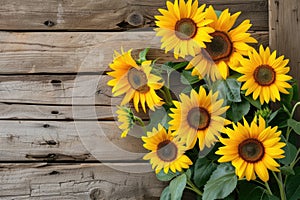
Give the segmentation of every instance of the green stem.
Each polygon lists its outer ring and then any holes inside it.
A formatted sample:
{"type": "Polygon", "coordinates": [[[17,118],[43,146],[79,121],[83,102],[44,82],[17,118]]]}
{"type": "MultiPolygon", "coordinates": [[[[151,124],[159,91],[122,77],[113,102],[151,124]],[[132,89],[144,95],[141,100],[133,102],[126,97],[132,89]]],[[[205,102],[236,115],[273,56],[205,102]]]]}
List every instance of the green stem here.
{"type": "Polygon", "coordinates": [[[275,173],[275,172],[272,171],[273,174],[277,182],[280,192],[280,194],[281,200],[286,200],[286,198],[284,184],[283,184],[281,172],[279,172],[279,179],[277,176],[275,173]]]}
{"type": "MultiPolygon", "coordinates": [[[[265,184],[257,180],[253,180],[253,181],[258,183],[262,186],[265,186],[265,184]]],[[[241,180],[245,180],[247,179],[243,179],[241,180]]]]}
{"type": "Polygon", "coordinates": [[[173,104],[171,95],[170,90],[166,87],[164,87],[164,93],[166,102],[168,106],[172,106],[173,104]]]}
{"type": "MultiPolygon", "coordinates": [[[[291,113],[290,118],[291,119],[292,119],[296,110],[296,109],[300,104],[300,102],[297,102],[294,106],[291,113]]],[[[287,129],[286,137],[286,141],[290,140],[289,139],[289,136],[292,130],[291,126],[290,128],[289,126],[287,129]]]]}
{"type": "Polygon", "coordinates": [[[300,153],[300,148],[299,148],[294,159],[291,163],[290,165],[292,169],[293,168],[295,164],[299,161],[300,157],[298,157],[300,153]]]}
{"type": "Polygon", "coordinates": [[[290,127],[287,128],[286,138],[286,142],[288,142],[290,134],[292,130],[292,128],[290,127]]]}
{"type": "Polygon", "coordinates": [[[266,188],[270,195],[273,195],[268,183],[269,182],[265,182],[265,184],[266,188]]]}
{"type": "Polygon", "coordinates": [[[145,123],[142,121],[142,119],[136,116],[134,116],[134,120],[135,124],[138,125],[140,125],[142,128],[145,134],[147,132],[146,129],[145,123]],[[137,121],[139,124],[136,123],[137,121]]]}
{"type": "Polygon", "coordinates": [[[204,78],[205,82],[206,82],[210,91],[212,88],[212,84],[211,79],[207,76],[205,77],[204,78]]]}
{"type": "Polygon", "coordinates": [[[191,182],[193,181],[187,180],[187,184],[190,186],[186,186],[186,188],[191,190],[195,192],[197,194],[201,196],[204,194],[191,182]]]}
{"type": "Polygon", "coordinates": [[[293,118],[296,108],[300,105],[300,102],[297,102],[294,106],[292,110],[291,115],[290,117],[293,118]]]}

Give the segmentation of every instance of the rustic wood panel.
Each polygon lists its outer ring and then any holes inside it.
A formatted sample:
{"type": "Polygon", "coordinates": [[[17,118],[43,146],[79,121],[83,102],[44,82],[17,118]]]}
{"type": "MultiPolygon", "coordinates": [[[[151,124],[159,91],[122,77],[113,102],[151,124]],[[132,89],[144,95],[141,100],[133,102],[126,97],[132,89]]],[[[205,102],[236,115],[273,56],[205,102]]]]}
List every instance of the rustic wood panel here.
{"type": "Polygon", "coordinates": [[[78,110],[77,120],[113,120],[115,116],[114,115],[114,111],[118,108],[111,106],[96,106],[93,108],[95,112],[93,113],[90,112],[90,106],[87,106],[55,105],[23,104],[7,103],[0,103],[0,119],[3,120],[7,119],[12,120],[33,120],[37,119],[46,120],[73,120],[74,118],[72,110],[78,110]]]}
{"type": "Polygon", "coordinates": [[[63,165],[50,165],[46,163],[38,164],[0,164],[0,199],[11,200],[36,200],[40,199],[47,200],[58,200],[56,199],[67,200],[75,199],[82,200],[96,200],[105,199],[116,200],[123,199],[121,200],[149,199],[147,200],[159,199],[160,194],[165,184],[157,180],[154,173],[141,173],[144,167],[149,168],[148,164],[137,163],[127,164],[110,164],[121,169],[127,169],[132,168],[137,173],[126,173],[111,168],[103,164],[85,164],[63,165]]]}
{"type": "Polygon", "coordinates": [[[146,151],[142,146],[142,142],[140,138],[143,134],[142,128],[136,127],[127,138],[120,138],[121,131],[117,126],[117,122],[110,121],[106,122],[88,121],[75,121],[69,122],[47,121],[18,121],[0,120],[0,155],[1,161],[61,161],[65,160],[72,161],[107,161],[116,160],[125,162],[130,161],[140,160],[146,151]]]}
{"type": "MultiPolygon", "coordinates": [[[[154,26],[154,15],[158,14],[157,8],[165,8],[165,0],[103,0],[99,1],[93,0],[88,1],[74,0],[50,0],[46,1],[40,0],[2,0],[0,12],[0,29],[5,30],[121,30],[134,28],[154,26]]],[[[221,10],[229,7],[232,12],[241,11],[243,12],[241,19],[250,18],[253,24],[253,30],[268,30],[268,25],[267,0],[217,0],[209,1],[207,0],[199,2],[215,5],[216,8],[221,10]]]]}
{"type": "Polygon", "coordinates": [[[98,75],[47,75],[26,75],[24,76],[18,75],[16,76],[0,76],[0,102],[15,103],[53,104],[68,105],[74,105],[78,104],[83,105],[116,105],[120,104],[121,98],[117,97],[112,99],[111,87],[107,86],[107,80],[109,80],[109,76],[98,75]]]}
{"type": "MultiPolygon", "coordinates": [[[[300,33],[300,0],[269,0],[270,8],[270,45],[273,50],[277,50],[278,54],[282,54],[290,60],[289,65],[291,68],[290,74],[299,82],[300,78],[300,33]]],[[[300,120],[300,112],[298,112],[299,118],[300,120]]],[[[300,86],[298,92],[300,94],[300,86]]]]}
{"type": "MultiPolygon", "coordinates": [[[[137,32],[106,32],[102,33],[84,32],[27,32],[23,33],[9,32],[0,32],[0,74],[24,74],[47,73],[75,73],[79,72],[98,73],[102,73],[108,70],[108,65],[113,60],[113,50],[120,50],[121,46],[126,50],[132,49],[139,50],[149,47],[157,49],[149,52],[149,59],[154,59],[161,58],[157,61],[161,63],[168,61],[173,60],[172,54],[164,54],[162,50],[159,50],[160,42],[160,38],[155,37],[155,31],[137,32]]],[[[253,36],[257,38],[259,43],[268,44],[268,32],[254,32],[253,36]]]]}
{"type": "Polygon", "coordinates": [[[198,2],[206,3],[208,5],[213,5],[215,9],[222,10],[228,8],[231,13],[237,12],[241,11],[242,13],[237,21],[237,23],[239,23],[243,20],[248,19],[250,19],[253,25],[251,29],[254,30],[260,30],[267,31],[268,29],[268,1],[264,0],[250,0],[252,1],[246,0],[214,0],[202,0],[198,2]]]}

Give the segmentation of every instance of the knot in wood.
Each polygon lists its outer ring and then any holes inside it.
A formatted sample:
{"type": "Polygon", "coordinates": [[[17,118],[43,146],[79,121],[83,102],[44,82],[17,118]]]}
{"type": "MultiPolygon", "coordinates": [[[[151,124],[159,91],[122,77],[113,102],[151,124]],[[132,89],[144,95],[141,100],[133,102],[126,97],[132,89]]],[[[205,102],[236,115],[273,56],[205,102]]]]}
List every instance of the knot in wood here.
{"type": "Polygon", "coordinates": [[[104,199],[105,195],[105,192],[99,188],[95,188],[91,190],[90,193],[90,199],[93,200],[104,200],[105,198],[104,199]]]}
{"type": "Polygon", "coordinates": [[[128,16],[126,22],[127,20],[128,24],[132,25],[133,26],[139,26],[143,25],[144,21],[144,18],[142,14],[135,12],[131,13],[128,16]]]}

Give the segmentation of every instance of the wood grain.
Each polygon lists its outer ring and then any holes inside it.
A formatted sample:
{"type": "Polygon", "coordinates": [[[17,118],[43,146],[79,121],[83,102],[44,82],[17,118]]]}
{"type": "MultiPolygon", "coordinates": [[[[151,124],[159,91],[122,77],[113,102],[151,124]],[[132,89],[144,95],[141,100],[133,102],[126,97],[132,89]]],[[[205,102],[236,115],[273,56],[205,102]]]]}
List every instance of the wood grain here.
{"type": "Polygon", "coordinates": [[[111,87],[107,86],[108,76],[98,75],[46,75],[18,75],[16,76],[0,76],[0,102],[11,103],[28,103],[35,104],[68,105],[119,105],[121,100],[119,97],[112,97],[111,91],[111,87]]]}
{"type": "MultiPolygon", "coordinates": [[[[299,81],[300,77],[300,56],[299,52],[300,40],[299,34],[300,30],[300,0],[269,0],[270,8],[270,44],[272,49],[277,51],[279,55],[282,54],[290,60],[289,65],[291,68],[290,74],[297,80],[299,81]]],[[[300,119],[300,114],[298,111],[298,119],[300,119]]],[[[300,86],[298,92],[300,94],[300,86]]]]}
{"type": "MultiPolygon", "coordinates": [[[[0,32],[0,74],[27,74],[50,73],[72,73],[83,72],[100,74],[105,71],[109,70],[108,65],[112,62],[114,49],[120,51],[122,46],[125,50],[134,49],[135,55],[141,50],[147,47],[154,48],[149,53],[148,59],[155,59],[159,58],[158,62],[163,63],[174,59],[172,53],[164,54],[164,51],[160,50],[160,39],[156,37],[154,31],[140,31],[136,32],[106,32],[102,33],[84,32],[77,33],[75,32],[64,32],[60,33],[46,32],[28,32],[24,33],[6,32],[0,32]]],[[[268,32],[254,32],[253,36],[261,43],[268,45],[268,32]]]]}
{"type": "Polygon", "coordinates": [[[111,121],[72,121],[68,122],[64,121],[41,121],[37,120],[33,121],[3,120],[0,124],[1,129],[0,134],[0,153],[1,161],[66,161],[99,161],[103,162],[108,161],[121,161],[125,162],[132,161],[140,161],[146,151],[142,145],[141,137],[143,132],[140,127],[134,127],[127,138],[120,137],[122,131],[118,128],[119,123],[111,121]]]}
{"type": "Polygon", "coordinates": [[[104,164],[84,164],[62,165],[50,165],[46,163],[33,164],[0,164],[0,199],[11,200],[36,200],[40,199],[47,200],[55,200],[59,199],[64,200],[76,199],[81,200],[98,200],[102,199],[119,200],[119,199],[126,200],[159,199],[160,194],[165,184],[157,180],[153,172],[147,173],[139,173],[143,168],[148,167],[148,164],[138,163],[131,163],[111,164],[110,166],[121,169],[126,169],[130,168],[134,169],[137,173],[125,173],[120,170],[116,170],[104,164]]]}
{"type": "Polygon", "coordinates": [[[74,120],[74,116],[72,110],[78,110],[78,112],[76,120],[113,120],[115,116],[113,112],[116,108],[112,106],[94,106],[94,113],[90,113],[90,106],[79,106],[73,105],[75,106],[67,105],[51,105],[29,104],[25,104],[19,103],[21,104],[9,103],[0,103],[0,119],[3,120],[7,119],[10,120],[34,120],[38,119],[43,120],[55,120],[59,121],[66,120],[74,120]]]}
{"type": "MultiPolygon", "coordinates": [[[[5,30],[125,30],[134,28],[154,26],[154,15],[159,15],[158,8],[165,8],[165,0],[103,0],[101,1],[91,0],[87,2],[79,0],[49,0],[45,1],[41,0],[2,0],[0,12],[0,29],[5,30]]],[[[229,7],[232,12],[243,11],[239,21],[248,18],[252,20],[253,24],[253,30],[268,30],[267,0],[215,0],[211,1],[199,1],[214,6],[218,9],[222,10],[229,7]]]]}

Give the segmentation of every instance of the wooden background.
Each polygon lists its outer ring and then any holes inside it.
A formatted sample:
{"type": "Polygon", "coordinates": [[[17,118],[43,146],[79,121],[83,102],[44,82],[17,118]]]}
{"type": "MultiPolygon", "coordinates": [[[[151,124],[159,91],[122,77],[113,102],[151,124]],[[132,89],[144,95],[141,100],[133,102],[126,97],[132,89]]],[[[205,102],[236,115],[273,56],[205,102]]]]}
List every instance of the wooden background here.
{"type": "MultiPolygon", "coordinates": [[[[141,160],[143,150],[141,142],[138,138],[129,136],[125,139],[120,139],[120,131],[114,121],[113,111],[120,98],[111,98],[111,88],[106,86],[108,65],[112,59],[113,49],[119,50],[122,45],[127,51],[130,47],[136,50],[149,46],[159,47],[159,41],[151,29],[154,25],[154,15],[158,14],[157,9],[165,7],[165,0],[33,0],[1,0],[0,17],[0,199],[93,199],[157,199],[165,185],[157,180],[153,172],[144,173],[145,169],[149,169],[149,164],[141,160]],[[120,149],[108,148],[103,141],[107,141],[120,149]]],[[[250,17],[253,25],[251,30],[260,43],[269,45],[269,22],[268,5],[270,5],[276,17],[271,18],[272,46],[290,54],[296,71],[300,67],[298,54],[290,50],[289,45],[299,49],[299,45],[288,38],[299,29],[298,18],[299,14],[297,7],[290,8],[287,1],[300,4],[298,0],[271,0],[270,4],[265,0],[202,0],[202,2],[214,5],[218,9],[230,8],[230,12],[243,11],[239,21],[250,17]],[[292,19],[297,25],[289,33],[279,29],[292,19]],[[293,11],[280,12],[285,7],[293,11]],[[286,17],[288,12],[290,18],[286,17]]],[[[162,55],[160,50],[152,50],[149,58],[162,57],[161,62],[171,57],[162,55]]],[[[293,37],[299,44],[299,37],[293,37]]]]}

